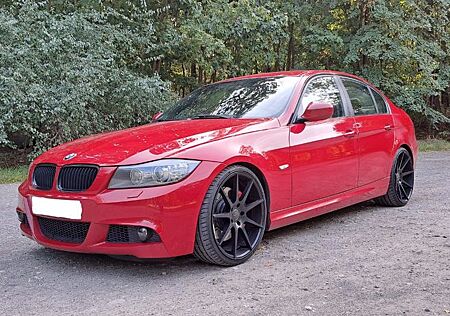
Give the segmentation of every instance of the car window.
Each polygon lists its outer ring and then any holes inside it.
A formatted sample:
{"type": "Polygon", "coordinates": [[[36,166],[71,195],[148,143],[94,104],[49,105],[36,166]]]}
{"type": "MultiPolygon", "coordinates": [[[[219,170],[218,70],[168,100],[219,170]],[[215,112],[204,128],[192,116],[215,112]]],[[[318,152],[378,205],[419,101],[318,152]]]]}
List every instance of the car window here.
{"type": "Polygon", "coordinates": [[[333,78],[329,76],[323,76],[311,80],[308,84],[301,98],[301,106],[300,110],[301,114],[311,102],[320,102],[332,104],[334,109],[333,117],[341,117],[345,115],[339,89],[338,88],[333,78]]]}
{"type": "Polygon", "coordinates": [[[380,113],[388,113],[388,112],[387,108],[386,103],[381,95],[374,90],[372,88],[371,91],[374,97],[376,105],[377,105],[378,111],[380,113]]]}
{"type": "Polygon", "coordinates": [[[342,81],[345,88],[349,96],[351,104],[354,110],[355,116],[363,115],[376,114],[377,110],[375,104],[368,88],[364,85],[357,82],[353,80],[349,80],[343,79],[342,81]]]}
{"type": "Polygon", "coordinates": [[[270,118],[279,116],[285,109],[288,104],[295,87],[299,81],[299,77],[269,77],[265,78],[258,78],[238,80],[227,82],[222,82],[204,86],[194,91],[189,95],[179,101],[165,112],[157,121],[174,120],[182,120],[202,116],[206,117],[221,116],[231,118],[270,118]]]}

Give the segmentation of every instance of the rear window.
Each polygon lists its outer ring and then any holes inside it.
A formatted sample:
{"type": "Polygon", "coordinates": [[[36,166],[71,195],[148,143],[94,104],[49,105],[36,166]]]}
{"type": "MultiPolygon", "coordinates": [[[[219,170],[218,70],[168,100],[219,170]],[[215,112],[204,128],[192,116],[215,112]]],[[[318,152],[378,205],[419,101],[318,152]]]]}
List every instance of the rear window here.
{"type": "Polygon", "coordinates": [[[371,94],[368,88],[364,85],[356,81],[352,80],[343,79],[342,81],[350,99],[351,104],[353,108],[355,116],[377,114],[377,109],[371,94]]]}
{"type": "Polygon", "coordinates": [[[377,108],[379,113],[388,113],[388,109],[387,108],[386,103],[382,96],[374,90],[372,88],[371,91],[374,97],[377,108]]]}

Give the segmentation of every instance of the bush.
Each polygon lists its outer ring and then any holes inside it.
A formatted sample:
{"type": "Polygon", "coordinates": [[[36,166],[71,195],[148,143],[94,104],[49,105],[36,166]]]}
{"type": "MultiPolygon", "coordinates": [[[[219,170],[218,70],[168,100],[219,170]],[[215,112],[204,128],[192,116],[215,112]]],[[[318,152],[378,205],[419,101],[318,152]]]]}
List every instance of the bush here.
{"type": "Polygon", "coordinates": [[[173,98],[169,85],[156,76],[146,76],[127,66],[127,53],[141,41],[146,41],[151,38],[152,26],[147,25],[148,37],[144,38],[127,30],[123,24],[108,22],[112,17],[120,21],[121,15],[111,9],[104,12],[93,11],[62,14],[48,12],[40,4],[28,2],[24,5],[0,10],[0,146],[33,146],[32,156],[63,142],[90,134],[147,123],[154,113],[163,109],[173,98]]]}

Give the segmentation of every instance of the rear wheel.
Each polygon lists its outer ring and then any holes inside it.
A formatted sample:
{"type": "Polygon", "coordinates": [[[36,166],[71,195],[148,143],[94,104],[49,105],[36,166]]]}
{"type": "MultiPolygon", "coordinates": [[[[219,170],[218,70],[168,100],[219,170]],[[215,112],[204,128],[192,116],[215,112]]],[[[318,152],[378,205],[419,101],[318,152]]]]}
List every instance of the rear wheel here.
{"type": "Polygon", "coordinates": [[[249,259],[260,243],[264,233],[267,219],[267,202],[264,190],[257,176],[250,170],[242,166],[231,166],[222,171],[215,179],[208,190],[202,205],[198,221],[194,254],[198,259],[210,263],[225,266],[233,266],[244,262],[249,259]]]}
{"type": "Polygon", "coordinates": [[[394,161],[391,172],[389,188],[385,195],[374,200],[379,204],[385,206],[403,206],[407,204],[412,194],[414,185],[414,170],[412,158],[409,152],[404,148],[400,148],[397,152],[394,161]]]}

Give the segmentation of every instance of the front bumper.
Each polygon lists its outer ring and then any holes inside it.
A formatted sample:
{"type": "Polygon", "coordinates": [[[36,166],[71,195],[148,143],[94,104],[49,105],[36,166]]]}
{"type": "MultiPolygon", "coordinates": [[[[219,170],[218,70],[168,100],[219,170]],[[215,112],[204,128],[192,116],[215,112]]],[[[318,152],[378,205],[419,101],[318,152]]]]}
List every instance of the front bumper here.
{"type": "MultiPolygon", "coordinates": [[[[220,163],[203,161],[188,178],[180,182],[166,186],[136,189],[104,190],[98,189],[93,192],[78,193],[60,192],[55,188],[49,191],[37,190],[31,187],[29,181],[25,181],[19,188],[19,194],[17,210],[26,214],[26,223],[19,224],[23,234],[46,247],[72,252],[105,254],[114,255],[128,255],[140,258],[158,258],[173,257],[193,253],[199,211],[207,190],[220,168],[220,163]],[[80,243],[70,243],[47,238],[41,231],[37,216],[33,214],[32,196],[61,199],[80,200],[82,207],[82,213],[81,222],[90,223],[86,238],[80,243]],[[161,241],[141,243],[137,242],[127,243],[116,243],[106,241],[110,225],[123,225],[147,227],[151,229],[159,235],[161,241]]],[[[104,184],[98,183],[93,188],[107,187],[110,176],[113,172],[113,168],[106,168],[100,178],[104,180],[104,184]]],[[[62,218],[54,218],[60,220],[66,220],[62,218]]]]}

